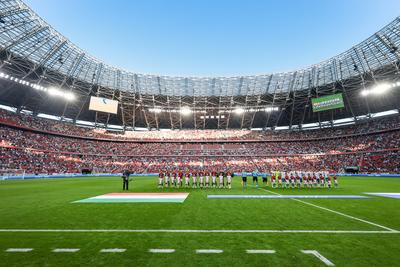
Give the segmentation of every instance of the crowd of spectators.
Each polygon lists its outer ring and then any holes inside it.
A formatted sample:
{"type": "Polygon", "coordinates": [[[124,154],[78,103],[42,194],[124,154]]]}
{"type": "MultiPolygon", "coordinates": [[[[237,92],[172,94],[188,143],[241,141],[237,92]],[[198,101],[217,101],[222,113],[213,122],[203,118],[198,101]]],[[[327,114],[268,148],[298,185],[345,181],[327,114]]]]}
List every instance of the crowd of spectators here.
{"type": "Polygon", "coordinates": [[[400,130],[359,136],[339,137],[335,139],[304,141],[276,142],[269,142],[251,143],[251,142],[215,144],[193,144],[157,142],[146,143],[128,142],[117,142],[81,139],[34,132],[0,125],[0,144],[26,149],[32,149],[49,152],[61,152],[67,154],[115,156],[266,156],[280,154],[286,155],[307,154],[334,154],[350,152],[362,152],[382,150],[396,148],[400,148],[400,130]]]}
{"type": "Polygon", "coordinates": [[[116,133],[115,131],[108,131],[102,128],[92,128],[79,126],[65,121],[63,122],[31,116],[22,113],[18,114],[4,110],[0,110],[0,122],[18,125],[38,130],[56,133],[64,135],[76,136],[90,138],[129,141],[135,140],[166,141],[176,140],[180,141],[187,140],[203,141],[212,140],[263,140],[267,141],[284,140],[314,139],[321,138],[329,138],[346,135],[355,135],[364,134],[369,132],[390,129],[396,129],[400,128],[400,116],[396,116],[371,120],[364,120],[354,125],[341,127],[327,128],[312,130],[284,130],[276,131],[268,130],[264,131],[244,130],[196,130],[150,131],[128,131],[116,133]]]}
{"type": "Polygon", "coordinates": [[[335,139],[323,140],[271,142],[250,143],[252,142],[195,144],[156,142],[145,143],[129,142],[116,142],[84,139],[34,132],[24,129],[10,127],[2,125],[0,129],[0,168],[15,169],[23,169],[27,173],[78,173],[85,169],[89,169],[99,173],[109,173],[120,172],[124,169],[129,169],[137,173],[150,172],[157,172],[165,169],[194,170],[207,168],[216,170],[227,169],[237,172],[244,170],[251,171],[256,168],[262,171],[303,169],[310,171],[319,171],[322,165],[326,169],[339,173],[346,166],[359,166],[361,172],[368,172],[399,173],[400,151],[400,130],[356,136],[339,136],[335,139]]]}

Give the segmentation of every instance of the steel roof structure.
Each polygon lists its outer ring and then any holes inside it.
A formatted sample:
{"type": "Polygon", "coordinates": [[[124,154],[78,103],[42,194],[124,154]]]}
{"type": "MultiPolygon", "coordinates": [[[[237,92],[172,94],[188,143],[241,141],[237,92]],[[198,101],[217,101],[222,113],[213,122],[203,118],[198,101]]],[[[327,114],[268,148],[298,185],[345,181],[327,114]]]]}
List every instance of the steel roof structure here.
{"type": "MultiPolygon", "coordinates": [[[[78,95],[77,101],[49,103],[47,96],[29,89],[20,84],[14,85],[8,81],[1,81],[0,98],[2,103],[32,110],[36,113],[43,112],[77,120],[83,119],[93,121],[102,126],[113,124],[123,125],[125,129],[133,129],[137,127],[178,129],[185,128],[203,129],[208,128],[224,129],[231,128],[260,128],[281,126],[300,127],[303,123],[330,121],[347,117],[357,117],[362,115],[400,107],[399,90],[395,90],[387,95],[373,100],[360,97],[360,90],[370,87],[380,82],[395,82],[399,80],[400,38],[400,16],[367,39],[343,53],[320,63],[296,71],[249,76],[225,77],[176,77],[144,74],[131,72],[111,66],[89,55],[54,29],[25,4],[19,0],[1,0],[0,5],[0,71],[14,76],[25,81],[43,86],[54,86],[78,95]],[[344,109],[317,113],[311,111],[310,98],[342,92],[346,103],[344,109]],[[87,111],[88,98],[93,95],[115,99],[120,102],[118,115],[113,115],[87,111]],[[231,111],[239,107],[245,111],[237,115],[231,111]],[[191,110],[190,115],[179,112],[183,107],[191,110]]],[[[334,40],[340,43],[340,36],[334,40]]]]}

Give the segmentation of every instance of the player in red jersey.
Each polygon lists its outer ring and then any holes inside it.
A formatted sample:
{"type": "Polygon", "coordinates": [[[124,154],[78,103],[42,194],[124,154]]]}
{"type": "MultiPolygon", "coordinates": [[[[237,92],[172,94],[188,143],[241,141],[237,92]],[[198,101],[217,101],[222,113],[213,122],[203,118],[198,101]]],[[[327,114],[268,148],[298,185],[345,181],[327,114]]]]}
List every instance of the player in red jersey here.
{"type": "Polygon", "coordinates": [[[300,176],[298,172],[297,171],[295,175],[297,188],[300,188],[301,187],[301,183],[300,176]]]}
{"type": "Polygon", "coordinates": [[[313,172],[312,179],[312,183],[313,187],[316,187],[317,185],[317,177],[315,172],[313,172]]]}
{"type": "Polygon", "coordinates": [[[275,172],[272,172],[271,179],[271,184],[272,188],[276,188],[276,179],[275,172]]]}
{"type": "Polygon", "coordinates": [[[286,188],[290,187],[290,185],[289,176],[287,172],[285,172],[284,187],[286,188]]]}
{"type": "Polygon", "coordinates": [[[190,173],[187,171],[185,175],[185,188],[191,187],[190,186],[190,173]]]}
{"type": "Polygon", "coordinates": [[[183,184],[183,179],[184,175],[182,171],[179,171],[178,175],[180,180],[180,185],[182,188],[183,184]]]}
{"type": "Polygon", "coordinates": [[[336,173],[333,177],[334,181],[334,187],[337,188],[338,187],[338,183],[336,173]]]}
{"type": "Polygon", "coordinates": [[[290,179],[291,187],[294,188],[295,186],[295,177],[293,172],[291,172],[290,175],[290,179]]]}
{"type": "Polygon", "coordinates": [[[327,184],[328,188],[331,188],[331,178],[329,175],[327,179],[327,184]]]}
{"type": "Polygon", "coordinates": [[[309,173],[308,180],[308,185],[311,189],[313,186],[313,173],[311,173],[313,172],[309,173]]]}

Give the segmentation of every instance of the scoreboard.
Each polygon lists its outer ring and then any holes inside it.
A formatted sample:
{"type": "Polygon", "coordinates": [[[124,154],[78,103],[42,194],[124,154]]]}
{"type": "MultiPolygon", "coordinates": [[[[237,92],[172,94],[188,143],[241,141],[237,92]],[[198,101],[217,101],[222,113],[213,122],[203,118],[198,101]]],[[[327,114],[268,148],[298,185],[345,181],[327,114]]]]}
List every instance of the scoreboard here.
{"type": "Polygon", "coordinates": [[[329,95],[317,98],[313,98],[311,99],[313,112],[318,112],[328,110],[343,108],[344,107],[344,103],[342,93],[337,93],[339,94],[329,95]]]}

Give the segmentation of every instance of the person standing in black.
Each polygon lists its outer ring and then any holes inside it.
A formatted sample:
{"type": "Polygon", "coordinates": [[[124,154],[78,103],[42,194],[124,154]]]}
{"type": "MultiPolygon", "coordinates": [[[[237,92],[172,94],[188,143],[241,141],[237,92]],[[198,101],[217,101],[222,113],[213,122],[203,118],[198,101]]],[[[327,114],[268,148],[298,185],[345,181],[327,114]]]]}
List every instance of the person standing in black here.
{"type": "Polygon", "coordinates": [[[129,188],[129,180],[130,172],[127,170],[125,170],[122,175],[123,183],[123,190],[128,190],[129,188]]]}

